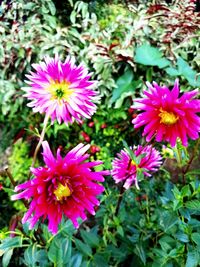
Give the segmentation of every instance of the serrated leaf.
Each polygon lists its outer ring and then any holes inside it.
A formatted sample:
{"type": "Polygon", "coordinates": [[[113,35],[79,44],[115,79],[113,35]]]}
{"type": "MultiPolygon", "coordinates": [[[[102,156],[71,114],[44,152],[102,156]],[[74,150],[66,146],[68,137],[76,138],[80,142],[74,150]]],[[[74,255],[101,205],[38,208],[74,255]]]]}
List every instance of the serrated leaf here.
{"type": "Polygon", "coordinates": [[[191,195],[191,193],[189,185],[185,185],[181,190],[181,193],[182,197],[189,196],[191,195]]]}
{"type": "Polygon", "coordinates": [[[108,267],[109,266],[105,258],[101,255],[95,254],[93,264],[95,267],[108,267]]]}
{"type": "Polygon", "coordinates": [[[82,265],[82,255],[80,253],[76,253],[78,254],[73,255],[71,259],[70,258],[69,267],[81,267],[82,265]]]}
{"type": "Polygon", "coordinates": [[[92,248],[94,247],[98,247],[99,243],[99,237],[95,234],[91,232],[87,232],[83,230],[81,230],[80,233],[85,243],[92,247],[92,248]]]}
{"type": "Polygon", "coordinates": [[[185,267],[194,267],[198,266],[199,260],[199,256],[198,252],[194,249],[194,251],[189,251],[187,254],[187,259],[185,267]]]}
{"type": "Polygon", "coordinates": [[[172,248],[168,243],[163,240],[159,240],[159,244],[161,245],[162,250],[167,252],[172,248]]]}
{"type": "Polygon", "coordinates": [[[92,255],[92,251],[90,247],[91,246],[89,246],[81,241],[77,239],[75,239],[75,243],[78,250],[80,251],[84,254],[88,256],[91,256],[92,255]]]}
{"type": "Polygon", "coordinates": [[[187,234],[180,232],[179,232],[175,234],[175,236],[178,240],[182,242],[187,243],[189,242],[189,238],[187,234]]]}
{"type": "Polygon", "coordinates": [[[71,240],[65,238],[55,237],[52,242],[49,249],[48,253],[48,257],[51,262],[55,263],[59,266],[63,266],[63,265],[68,263],[71,257],[71,240]]]}
{"type": "Polygon", "coordinates": [[[36,244],[32,244],[34,245],[29,246],[26,250],[24,254],[25,261],[27,265],[31,267],[35,267],[36,263],[37,255],[36,256],[37,252],[37,249],[36,244]]]}
{"type": "Polygon", "coordinates": [[[189,209],[196,210],[200,210],[200,200],[192,200],[187,202],[186,201],[185,206],[189,209]]]}
{"type": "Polygon", "coordinates": [[[136,246],[135,246],[137,254],[140,258],[144,265],[146,264],[146,255],[142,245],[140,244],[136,244],[136,246]]]}
{"type": "Polygon", "coordinates": [[[124,236],[124,232],[122,226],[118,225],[117,228],[117,232],[123,237],[124,236]]]}
{"type": "Polygon", "coordinates": [[[197,244],[198,247],[200,247],[200,233],[196,232],[197,233],[192,233],[191,237],[193,241],[197,244]]]}
{"type": "Polygon", "coordinates": [[[174,213],[166,211],[164,213],[163,211],[160,215],[160,225],[163,229],[165,233],[166,232],[176,224],[177,224],[178,220],[177,216],[174,213]]]}

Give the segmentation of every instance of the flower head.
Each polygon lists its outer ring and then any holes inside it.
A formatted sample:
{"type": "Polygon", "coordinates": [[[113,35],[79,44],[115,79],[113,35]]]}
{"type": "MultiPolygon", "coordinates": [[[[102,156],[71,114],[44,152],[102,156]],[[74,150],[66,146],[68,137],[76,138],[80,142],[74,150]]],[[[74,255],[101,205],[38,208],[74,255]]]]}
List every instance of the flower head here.
{"type": "Polygon", "coordinates": [[[60,124],[63,120],[67,124],[68,122],[72,122],[73,118],[79,122],[81,121],[81,118],[90,118],[96,110],[96,106],[93,102],[96,98],[97,93],[92,89],[95,85],[96,81],[89,81],[91,74],[89,74],[83,65],[76,66],[73,59],[68,56],[63,64],[56,55],[55,58],[46,57],[42,63],[32,65],[36,72],[30,72],[30,75],[26,75],[29,80],[25,82],[30,86],[22,88],[27,93],[23,95],[32,101],[27,105],[33,108],[33,112],[47,113],[53,121],[57,118],[57,119],[60,124]]]}
{"type": "Polygon", "coordinates": [[[127,189],[134,183],[137,188],[139,188],[138,183],[138,172],[139,172],[147,176],[151,176],[152,175],[148,172],[150,171],[154,172],[157,171],[160,166],[162,162],[162,158],[157,150],[150,145],[143,147],[139,145],[135,149],[131,149],[135,159],[133,160],[129,154],[127,150],[121,150],[121,152],[117,154],[118,158],[117,157],[113,160],[112,165],[112,169],[111,174],[113,177],[116,183],[118,183],[122,181],[124,182],[124,187],[127,189]]]}
{"type": "Polygon", "coordinates": [[[192,99],[198,94],[198,90],[195,90],[188,92],[183,93],[179,98],[180,91],[179,90],[178,80],[176,80],[173,89],[170,91],[166,86],[160,87],[157,83],[153,82],[153,85],[147,82],[148,90],[144,91],[145,98],[136,99],[134,100],[135,104],[132,106],[136,109],[144,111],[136,117],[132,122],[133,122],[135,128],[138,128],[144,125],[143,136],[146,136],[146,140],[148,143],[155,134],[156,141],[160,142],[163,140],[169,142],[173,148],[174,147],[178,137],[181,140],[183,145],[185,146],[189,145],[187,139],[188,137],[194,140],[198,138],[200,129],[200,117],[195,113],[200,112],[200,100],[192,99]]]}
{"type": "Polygon", "coordinates": [[[103,163],[99,161],[89,162],[83,162],[90,156],[84,153],[89,149],[89,145],[79,144],[73,149],[63,158],[61,157],[59,148],[57,151],[57,157],[55,158],[52,153],[47,142],[43,141],[43,157],[47,167],[32,168],[31,170],[35,177],[31,180],[19,185],[15,187],[15,191],[23,191],[15,195],[12,196],[12,200],[25,198],[26,199],[31,199],[31,201],[29,209],[22,219],[22,223],[29,222],[29,226],[31,230],[40,218],[49,220],[48,227],[53,234],[57,232],[59,223],[60,223],[63,215],[64,215],[71,220],[76,228],[79,226],[77,220],[80,216],[81,220],[86,220],[86,211],[93,215],[95,214],[94,206],[99,205],[99,201],[96,197],[104,191],[104,187],[96,182],[104,181],[103,175],[108,175],[107,171],[94,172],[90,169],[103,163]]]}

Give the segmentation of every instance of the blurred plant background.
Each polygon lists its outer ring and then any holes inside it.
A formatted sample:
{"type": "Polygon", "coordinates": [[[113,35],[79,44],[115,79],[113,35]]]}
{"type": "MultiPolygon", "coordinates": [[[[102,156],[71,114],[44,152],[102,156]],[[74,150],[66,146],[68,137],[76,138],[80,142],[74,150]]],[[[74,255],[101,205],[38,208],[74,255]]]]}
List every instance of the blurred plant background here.
{"type": "MultiPolygon", "coordinates": [[[[46,55],[52,56],[57,52],[63,59],[69,54],[76,57],[77,63],[83,62],[93,74],[93,79],[97,80],[101,99],[96,113],[91,120],[87,120],[80,124],[66,125],[56,123],[49,128],[46,137],[55,149],[59,146],[64,153],[80,142],[91,144],[90,152],[93,159],[103,160],[105,169],[110,169],[113,158],[123,147],[123,140],[132,145],[144,142],[139,131],[135,131],[131,122],[136,115],[130,107],[134,98],[140,96],[146,81],[173,86],[175,77],[179,78],[182,92],[191,90],[200,86],[200,10],[199,1],[186,0],[158,1],[154,0],[116,1],[91,0],[85,1],[63,0],[31,0],[2,0],[0,8],[0,167],[3,168],[8,165],[17,183],[25,181],[27,177],[38,138],[38,132],[43,120],[41,115],[32,113],[31,109],[27,107],[21,87],[25,86],[25,76],[31,69],[31,64],[39,62],[46,55]]],[[[107,189],[101,198],[101,204],[95,217],[91,216],[78,230],[74,230],[70,222],[64,220],[57,235],[52,237],[44,223],[39,230],[29,231],[27,225],[21,225],[21,218],[25,209],[20,200],[14,203],[10,201],[11,190],[6,177],[0,175],[0,254],[3,266],[35,266],[104,267],[140,266],[193,267],[200,265],[200,222],[199,143],[191,142],[187,150],[180,146],[182,161],[178,166],[176,151],[171,150],[171,155],[163,149],[164,163],[160,171],[151,178],[141,182],[141,187],[139,191],[132,187],[124,193],[120,208],[116,210],[117,204],[120,197],[120,187],[114,184],[112,177],[108,177],[104,185],[107,189]]],[[[157,144],[157,148],[162,150],[162,146],[157,144]]]]}

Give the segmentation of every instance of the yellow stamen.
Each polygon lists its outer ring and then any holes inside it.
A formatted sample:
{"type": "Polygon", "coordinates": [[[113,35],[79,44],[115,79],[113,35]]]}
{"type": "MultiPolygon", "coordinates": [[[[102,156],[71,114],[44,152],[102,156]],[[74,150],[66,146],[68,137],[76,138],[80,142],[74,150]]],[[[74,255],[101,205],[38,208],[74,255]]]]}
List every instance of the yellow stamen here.
{"type": "Polygon", "coordinates": [[[54,192],[55,195],[58,201],[60,201],[65,197],[67,197],[71,195],[71,192],[68,186],[66,185],[64,186],[63,184],[59,183],[58,182],[58,186],[57,188],[54,192]]]}
{"type": "Polygon", "coordinates": [[[52,99],[64,100],[68,102],[69,100],[70,95],[72,94],[74,90],[69,88],[70,84],[69,82],[63,81],[62,82],[54,81],[52,80],[49,86],[46,90],[50,92],[52,96],[52,99]]]}
{"type": "Polygon", "coordinates": [[[136,167],[137,169],[138,166],[134,160],[132,160],[131,163],[131,165],[136,167]]]}
{"type": "Polygon", "coordinates": [[[176,123],[179,118],[179,117],[174,114],[175,113],[171,112],[164,111],[161,107],[159,117],[161,117],[160,123],[162,123],[168,125],[172,125],[176,123]]]}

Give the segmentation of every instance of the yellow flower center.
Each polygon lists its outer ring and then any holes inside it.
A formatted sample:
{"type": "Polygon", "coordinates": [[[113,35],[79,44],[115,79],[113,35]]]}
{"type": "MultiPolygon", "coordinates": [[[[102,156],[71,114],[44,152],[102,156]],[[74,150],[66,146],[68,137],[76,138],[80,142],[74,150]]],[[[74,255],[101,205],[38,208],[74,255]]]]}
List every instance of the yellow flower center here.
{"type": "Polygon", "coordinates": [[[159,116],[161,119],[160,118],[160,123],[162,123],[168,125],[172,125],[176,123],[179,118],[180,117],[176,116],[173,112],[170,112],[164,111],[161,107],[159,116]]]}
{"type": "Polygon", "coordinates": [[[68,102],[69,100],[70,95],[72,94],[74,90],[69,88],[70,84],[69,82],[63,81],[62,82],[54,81],[52,80],[48,88],[47,89],[51,94],[52,95],[52,99],[64,100],[68,102]]]}
{"type": "Polygon", "coordinates": [[[63,201],[61,200],[65,197],[67,197],[71,195],[71,192],[68,186],[66,185],[64,186],[63,184],[59,183],[58,182],[58,186],[57,188],[54,192],[55,195],[58,201],[63,201]]]}
{"type": "Polygon", "coordinates": [[[134,160],[132,160],[131,163],[131,165],[136,167],[137,169],[138,167],[138,166],[134,160]]]}

